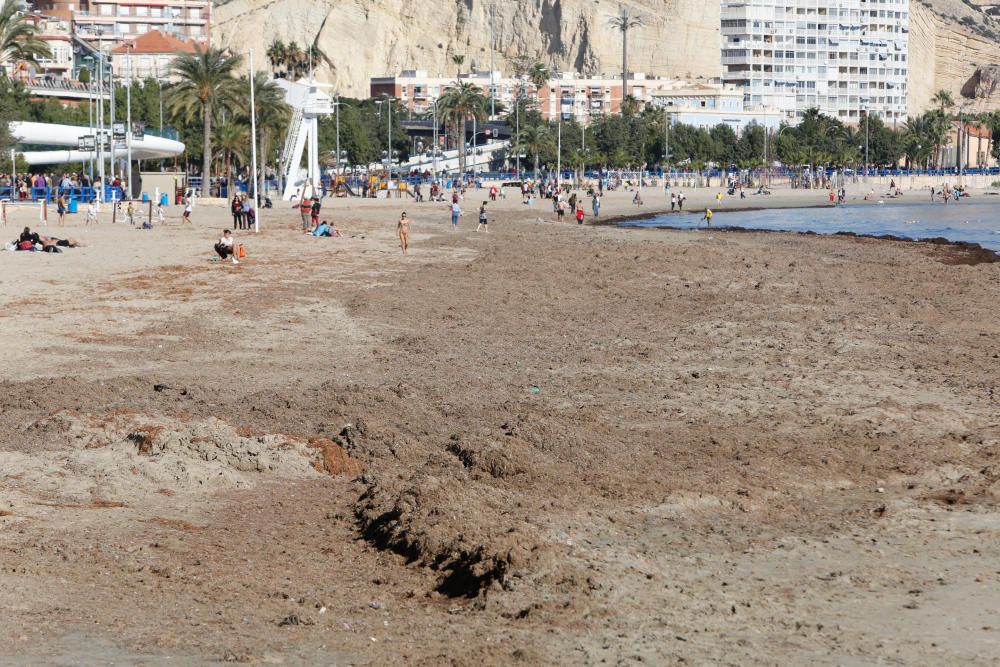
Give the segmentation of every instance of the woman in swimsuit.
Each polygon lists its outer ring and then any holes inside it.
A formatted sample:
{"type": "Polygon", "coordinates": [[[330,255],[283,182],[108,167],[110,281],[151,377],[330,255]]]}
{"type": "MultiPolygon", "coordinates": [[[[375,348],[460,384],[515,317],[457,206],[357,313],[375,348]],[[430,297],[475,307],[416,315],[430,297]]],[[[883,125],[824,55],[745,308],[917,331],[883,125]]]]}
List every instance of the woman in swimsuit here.
{"type": "Polygon", "coordinates": [[[409,221],[405,212],[403,212],[399,220],[397,227],[397,233],[399,237],[401,249],[403,254],[406,255],[408,247],[409,221]]]}
{"type": "Polygon", "coordinates": [[[58,214],[58,224],[61,226],[65,224],[65,218],[67,211],[68,206],[65,194],[60,194],[58,200],[58,204],[57,208],[58,214]]]}

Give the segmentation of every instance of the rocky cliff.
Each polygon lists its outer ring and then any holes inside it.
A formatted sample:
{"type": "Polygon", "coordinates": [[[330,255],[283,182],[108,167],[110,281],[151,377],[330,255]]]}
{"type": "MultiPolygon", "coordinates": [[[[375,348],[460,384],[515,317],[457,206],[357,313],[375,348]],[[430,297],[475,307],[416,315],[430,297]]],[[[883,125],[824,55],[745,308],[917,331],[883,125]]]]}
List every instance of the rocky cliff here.
{"type": "MultiPolygon", "coordinates": [[[[245,50],[252,43],[262,52],[273,39],[317,46],[323,57],[318,76],[337,85],[342,94],[367,95],[369,77],[398,73],[401,69],[424,69],[430,74],[453,75],[452,55],[466,56],[464,68],[489,69],[491,45],[495,48],[497,69],[511,71],[504,59],[521,54],[537,57],[555,69],[591,73],[613,73],[621,70],[621,35],[607,23],[618,7],[617,0],[416,0],[230,0],[215,6],[215,42],[245,50]]],[[[693,78],[720,75],[719,3],[694,0],[642,0],[628,3],[644,16],[646,25],[629,33],[629,71],[693,78]]]]}
{"type": "Polygon", "coordinates": [[[988,110],[1000,107],[1000,88],[993,83],[1000,60],[1000,46],[996,22],[987,12],[1000,7],[1000,0],[996,6],[985,3],[995,0],[979,0],[981,4],[977,6],[968,5],[958,0],[933,0],[925,3],[911,1],[911,20],[909,40],[909,113],[917,113],[932,106],[930,99],[933,94],[942,89],[951,93],[958,105],[966,105],[973,110],[988,110]]]}
{"type": "MultiPolygon", "coordinates": [[[[422,69],[449,77],[455,70],[452,55],[466,56],[464,69],[489,69],[491,45],[496,52],[496,68],[509,71],[506,58],[526,53],[550,64],[553,68],[594,74],[619,72],[621,65],[621,35],[607,23],[618,7],[618,0],[440,0],[226,0],[215,7],[215,42],[242,50],[255,45],[259,67],[267,66],[264,50],[273,39],[316,46],[320,54],[319,78],[335,84],[342,95],[367,96],[369,77],[396,73],[403,69],[422,69]]],[[[1000,63],[999,26],[992,16],[1000,14],[1000,0],[914,0],[911,5],[909,112],[916,113],[930,106],[930,97],[943,88],[960,100],[963,93],[980,108],[1000,107],[1000,89],[980,84],[980,71],[992,75],[989,66],[1000,63]],[[976,90],[990,93],[975,99],[976,90]]],[[[649,74],[693,78],[719,76],[720,70],[719,2],[691,0],[634,0],[628,4],[644,16],[646,25],[630,32],[629,69],[649,74]]]]}

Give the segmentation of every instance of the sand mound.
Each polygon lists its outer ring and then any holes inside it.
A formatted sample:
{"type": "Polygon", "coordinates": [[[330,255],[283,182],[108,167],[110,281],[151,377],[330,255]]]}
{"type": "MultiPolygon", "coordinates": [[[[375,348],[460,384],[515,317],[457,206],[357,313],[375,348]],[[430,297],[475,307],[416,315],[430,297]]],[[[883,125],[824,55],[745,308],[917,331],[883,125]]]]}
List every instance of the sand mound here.
{"type": "Polygon", "coordinates": [[[302,479],[328,474],[358,475],[361,466],[334,443],[322,440],[307,441],[284,435],[249,435],[216,418],[194,420],[163,416],[128,413],[96,417],[67,412],[60,412],[30,424],[28,429],[60,444],[57,448],[32,454],[9,452],[0,453],[0,465],[18,475],[22,483],[74,502],[88,502],[94,499],[128,501],[149,494],[162,494],[165,488],[174,493],[199,493],[250,487],[264,478],[302,479]]]}
{"type": "Polygon", "coordinates": [[[507,588],[512,587],[516,578],[535,568],[546,550],[536,529],[524,521],[512,517],[509,509],[517,503],[514,494],[475,481],[458,462],[430,463],[407,479],[366,475],[367,490],[357,505],[357,513],[367,538],[380,547],[392,549],[412,559],[443,572],[439,588],[445,594],[471,596],[494,584],[507,588]]]}

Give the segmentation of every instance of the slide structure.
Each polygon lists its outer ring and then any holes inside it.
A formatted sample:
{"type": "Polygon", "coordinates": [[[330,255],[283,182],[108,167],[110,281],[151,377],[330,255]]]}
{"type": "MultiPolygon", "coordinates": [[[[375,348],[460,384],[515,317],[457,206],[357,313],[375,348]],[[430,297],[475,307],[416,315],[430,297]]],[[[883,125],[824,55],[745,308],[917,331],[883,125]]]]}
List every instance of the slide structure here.
{"type": "MultiPolygon", "coordinates": [[[[31,122],[11,122],[10,129],[12,136],[21,144],[58,148],[51,150],[37,150],[20,151],[29,165],[38,165],[83,162],[97,157],[96,150],[78,150],[80,137],[94,134],[95,130],[88,127],[31,122]]],[[[132,160],[139,160],[171,158],[183,153],[185,145],[181,142],[146,134],[142,139],[133,139],[132,144],[132,160]]],[[[113,157],[117,159],[126,157],[126,149],[122,147],[113,148],[113,157]]]]}

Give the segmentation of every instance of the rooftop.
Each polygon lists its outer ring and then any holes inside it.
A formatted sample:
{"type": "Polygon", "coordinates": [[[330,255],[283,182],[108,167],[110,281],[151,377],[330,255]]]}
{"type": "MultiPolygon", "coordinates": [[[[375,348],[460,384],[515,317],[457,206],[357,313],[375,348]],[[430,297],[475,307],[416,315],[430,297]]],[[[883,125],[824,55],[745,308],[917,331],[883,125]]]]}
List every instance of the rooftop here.
{"type": "Polygon", "coordinates": [[[141,35],[132,40],[127,41],[123,44],[112,49],[112,54],[123,54],[127,53],[138,54],[167,54],[194,53],[197,42],[182,40],[155,30],[152,30],[141,35]]]}

